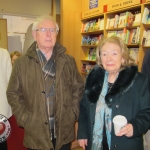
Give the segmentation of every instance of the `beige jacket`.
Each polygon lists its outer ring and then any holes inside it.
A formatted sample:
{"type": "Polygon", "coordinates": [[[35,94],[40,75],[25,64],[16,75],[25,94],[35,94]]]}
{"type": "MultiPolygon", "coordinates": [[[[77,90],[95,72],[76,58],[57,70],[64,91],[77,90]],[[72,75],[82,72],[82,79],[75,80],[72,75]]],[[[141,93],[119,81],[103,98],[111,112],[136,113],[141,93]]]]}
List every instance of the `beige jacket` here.
{"type": "Polygon", "coordinates": [[[7,50],[2,48],[0,48],[0,114],[4,115],[5,117],[10,118],[12,115],[12,113],[10,105],[8,103],[6,95],[6,92],[9,80],[12,69],[12,66],[10,56],[7,50]]]}

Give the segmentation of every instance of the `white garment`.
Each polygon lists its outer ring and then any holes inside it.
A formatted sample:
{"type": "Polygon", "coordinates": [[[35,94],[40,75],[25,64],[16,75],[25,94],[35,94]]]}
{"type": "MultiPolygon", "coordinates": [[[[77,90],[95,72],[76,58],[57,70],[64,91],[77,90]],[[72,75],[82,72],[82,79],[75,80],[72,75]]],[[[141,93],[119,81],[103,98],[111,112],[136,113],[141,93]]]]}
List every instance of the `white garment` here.
{"type": "Polygon", "coordinates": [[[144,150],[150,150],[150,130],[148,130],[146,134],[144,136],[144,150]]]}
{"type": "Polygon", "coordinates": [[[7,88],[10,76],[12,70],[12,66],[10,56],[7,50],[2,48],[0,48],[0,114],[4,115],[6,118],[10,118],[12,115],[12,111],[10,105],[9,105],[7,100],[6,93],[7,88]]]}

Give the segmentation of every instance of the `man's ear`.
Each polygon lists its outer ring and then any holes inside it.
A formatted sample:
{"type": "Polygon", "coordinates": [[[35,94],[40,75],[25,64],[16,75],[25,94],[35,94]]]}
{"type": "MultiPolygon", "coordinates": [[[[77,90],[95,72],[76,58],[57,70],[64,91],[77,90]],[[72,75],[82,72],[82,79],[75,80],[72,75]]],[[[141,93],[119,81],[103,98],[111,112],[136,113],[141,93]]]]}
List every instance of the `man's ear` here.
{"type": "Polygon", "coordinates": [[[34,39],[35,42],[36,40],[36,31],[32,31],[32,35],[34,39]]]}

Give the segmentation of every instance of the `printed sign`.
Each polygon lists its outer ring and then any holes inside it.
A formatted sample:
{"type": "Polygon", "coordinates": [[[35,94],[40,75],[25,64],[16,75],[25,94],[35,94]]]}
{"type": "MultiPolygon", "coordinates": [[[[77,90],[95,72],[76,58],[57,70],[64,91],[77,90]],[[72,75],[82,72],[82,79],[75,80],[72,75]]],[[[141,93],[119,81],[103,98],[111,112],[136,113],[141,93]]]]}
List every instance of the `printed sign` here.
{"type": "Polygon", "coordinates": [[[120,1],[113,3],[107,5],[107,11],[112,11],[117,9],[121,9],[127,7],[129,7],[135,5],[140,4],[140,0],[122,0],[124,1],[120,1]]]}
{"type": "Polygon", "coordinates": [[[0,143],[1,143],[7,140],[7,139],[10,135],[11,131],[11,127],[9,122],[6,117],[0,114],[0,143]]]}
{"type": "Polygon", "coordinates": [[[89,9],[92,9],[98,7],[98,0],[89,0],[89,9]]]}
{"type": "Polygon", "coordinates": [[[100,8],[95,8],[95,9],[84,12],[83,12],[81,17],[83,18],[81,19],[85,18],[89,18],[93,16],[97,16],[103,13],[103,7],[98,7],[100,8]]]}

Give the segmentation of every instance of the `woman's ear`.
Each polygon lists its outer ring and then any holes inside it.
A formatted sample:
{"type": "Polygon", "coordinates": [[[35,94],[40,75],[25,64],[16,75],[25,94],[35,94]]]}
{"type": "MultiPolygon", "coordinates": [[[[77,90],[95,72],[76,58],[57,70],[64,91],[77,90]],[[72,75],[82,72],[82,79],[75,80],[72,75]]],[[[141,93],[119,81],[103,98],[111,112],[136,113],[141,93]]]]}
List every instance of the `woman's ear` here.
{"type": "Polygon", "coordinates": [[[126,59],[122,58],[121,63],[124,64],[125,60],[126,59]]]}

